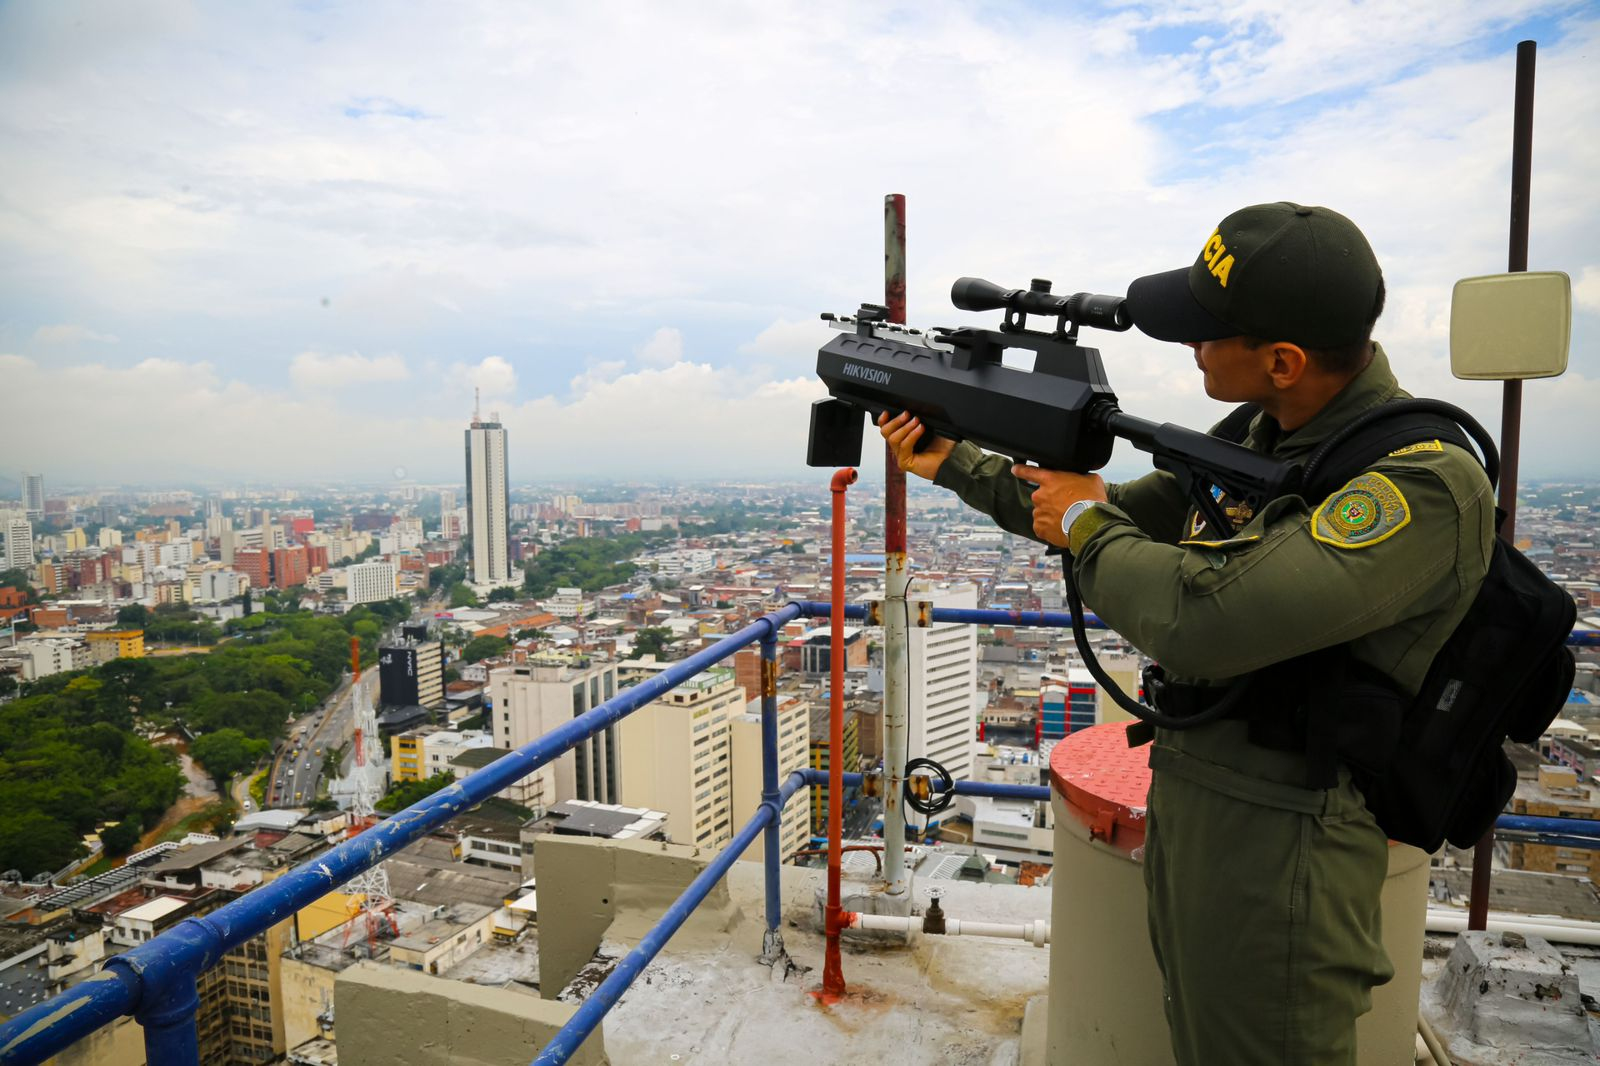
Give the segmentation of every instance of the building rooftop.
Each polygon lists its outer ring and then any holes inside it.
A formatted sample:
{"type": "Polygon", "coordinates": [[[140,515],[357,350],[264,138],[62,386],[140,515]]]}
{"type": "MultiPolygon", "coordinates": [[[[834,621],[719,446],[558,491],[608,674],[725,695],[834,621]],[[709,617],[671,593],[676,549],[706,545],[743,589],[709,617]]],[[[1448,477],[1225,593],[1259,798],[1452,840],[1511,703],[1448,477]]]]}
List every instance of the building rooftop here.
{"type": "Polygon", "coordinates": [[[661,827],[668,817],[665,812],[595,803],[590,801],[569,800],[558,803],[551,808],[545,817],[527,826],[528,832],[591,836],[620,839],[645,835],[661,827]]]}

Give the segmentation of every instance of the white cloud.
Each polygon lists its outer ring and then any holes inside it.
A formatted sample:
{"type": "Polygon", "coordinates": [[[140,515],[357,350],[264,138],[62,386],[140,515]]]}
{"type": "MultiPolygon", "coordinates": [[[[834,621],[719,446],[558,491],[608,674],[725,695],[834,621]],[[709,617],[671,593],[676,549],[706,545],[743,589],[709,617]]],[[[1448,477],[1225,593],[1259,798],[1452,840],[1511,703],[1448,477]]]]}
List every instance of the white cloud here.
{"type": "Polygon", "coordinates": [[[640,363],[646,366],[661,367],[673,365],[683,358],[683,340],[681,332],[677,328],[662,326],[637,350],[637,357],[640,363]]]}
{"type": "Polygon", "coordinates": [[[1586,267],[1577,277],[1572,278],[1572,296],[1574,307],[1593,313],[1600,314],[1600,267],[1586,267]]]}
{"type": "Polygon", "coordinates": [[[500,356],[489,356],[474,364],[453,363],[446,374],[453,393],[460,395],[471,395],[475,391],[486,401],[513,397],[517,390],[517,374],[510,362],[500,356]]]}
{"type": "Polygon", "coordinates": [[[119,338],[113,335],[95,331],[85,326],[73,324],[39,326],[33,334],[33,341],[45,344],[71,344],[83,342],[117,343],[119,338]]]}
{"type": "Polygon", "coordinates": [[[402,356],[392,354],[368,357],[355,353],[327,354],[308,351],[296,355],[290,365],[289,376],[296,388],[308,391],[323,389],[340,389],[348,386],[407,380],[411,374],[402,356]]]}
{"type": "MultiPolygon", "coordinates": [[[[382,435],[417,447],[406,468],[428,470],[433,447],[452,457],[476,387],[503,411],[530,413],[514,439],[550,441],[534,411],[570,436],[557,453],[573,475],[620,467],[700,476],[766,460],[799,472],[799,449],[756,444],[762,433],[802,434],[814,349],[829,336],[814,314],[882,298],[882,193],[908,194],[909,312],[915,326],[978,321],[949,308],[949,282],[968,273],[1015,285],[1046,275],[1062,290],[1120,292],[1132,276],[1188,262],[1215,220],[1244,202],[1284,198],[1326,203],[1356,217],[1379,249],[1394,294],[1380,331],[1407,383],[1424,392],[1443,363],[1449,287],[1458,276],[1503,269],[1513,58],[1501,42],[1530,13],[1559,16],[1562,35],[1540,47],[1531,265],[1575,278],[1574,382],[1600,379],[1600,135],[1600,98],[1592,90],[1597,13],[1559,0],[1409,6],[1322,0],[1245,0],[1223,7],[1173,0],[1017,12],[941,2],[865,13],[846,0],[755,4],[734,20],[657,5],[584,5],[419,7],[400,20],[364,7],[167,6],[155,17],[81,20],[59,5],[0,5],[0,155],[8,165],[0,244],[0,336],[67,344],[60,318],[113,325],[122,339],[102,369],[115,376],[149,353],[210,379],[218,395],[193,400],[202,427],[206,405],[240,394],[289,421],[318,404],[317,453],[291,448],[273,465],[285,477],[364,467],[363,381],[410,381],[405,403],[387,408],[382,435]],[[625,415],[689,435],[683,450],[623,427],[625,415]]],[[[1126,334],[1094,336],[1126,409],[1197,425],[1215,417],[1180,350],[1126,334]]],[[[138,404],[106,404],[100,432],[172,455],[191,450],[200,430],[175,421],[159,433],[138,404]]],[[[59,378],[30,374],[23,401],[61,395],[59,378]]]]}

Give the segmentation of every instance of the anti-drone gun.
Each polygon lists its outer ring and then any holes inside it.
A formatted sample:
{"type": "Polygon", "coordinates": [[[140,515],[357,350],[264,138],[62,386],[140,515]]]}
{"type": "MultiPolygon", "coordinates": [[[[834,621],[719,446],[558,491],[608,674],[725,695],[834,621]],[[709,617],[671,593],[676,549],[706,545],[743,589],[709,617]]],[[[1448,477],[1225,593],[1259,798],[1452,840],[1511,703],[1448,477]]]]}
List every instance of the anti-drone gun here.
{"type": "Polygon", "coordinates": [[[932,432],[1051,469],[1088,472],[1105,466],[1118,436],[1151,455],[1155,467],[1172,473],[1193,499],[1213,532],[1231,529],[1218,498],[1224,493],[1254,511],[1270,500],[1298,488],[1300,469],[1226,441],[1169,423],[1155,423],[1121,411],[1097,350],[1077,343],[1080,325],[1123,332],[1133,324],[1123,298],[1090,294],[1054,295],[1049,280],[1035,280],[1029,289],[1007,289],[982,279],[960,278],[951,289],[952,304],[965,311],[1005,310],[1000,329],[936,327],[928,332],[886,322],[887,309],[867,303],[853,316],[822,315],[840,332],[818,351],[817,372],[833,398],[813,404],[807,462],[813,466],[859,465],[865,414],[911,412],[932,432]],[[1056,318],[1052,331],[1027,329],[1028,315],[1056,318]],[[1007,363],[1026,362],[1028,351],[1033,355],[1031,369],[1007,363]],[[1011,350],[1021,357],[1003,358],[1011,350]]]}

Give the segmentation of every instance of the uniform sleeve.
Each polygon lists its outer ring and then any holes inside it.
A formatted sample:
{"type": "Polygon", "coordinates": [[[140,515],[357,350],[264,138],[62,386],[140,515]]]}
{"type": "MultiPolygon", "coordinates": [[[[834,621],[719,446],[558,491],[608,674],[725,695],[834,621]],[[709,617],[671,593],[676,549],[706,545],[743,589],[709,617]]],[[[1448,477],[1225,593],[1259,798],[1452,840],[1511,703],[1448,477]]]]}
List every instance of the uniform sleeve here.
{"type": "Polygon", "coordinates": [[[1011,473],[1012,461],[1002,456],[985,452],[969,442],[957,442],[953,451],[939,467],[933,483],[954,491],[965,504],[991,517],[1004,529],[1015,534],[1036,540],[1032,526],[1031,488],[1011,473]]]}
{"type": "MultiPolygon", "coordinates": [[[[953,491],[969,506],[992,517],[1003,529],[1037,541],[1032,526],[1031,486],[1015,477],[1010,458],[985,452],[969,442],[960,442],[940,467],[933,482],[953,491]]],[[[1177,541],[1187,509],[1187,500],[1170,473],[1156,471],[1130,482],[1107,485],[1108,500],[1154,539],[1171,545],[1177,541]]]]}
{"type": "Polygon", "coordinates": [[[1154,471],[1135,480],[1107,486],[1108,501],[1124,512],[1130,520],[1154,540],[1167,544],[1175,544],[1180,537],[1190,502],[1172,475],[1163,471],[1154,471]]]}
{"type": "Polygon", "coordinates": [[[1411,618],[1456,605],[1464,591],[1458,558],[1485,526],[1489,492],[1486,478],[1471,483],[1453,473],[1446,458],[1436,454],[1382,462],[1311,506],[1295,496],[1271,501],[1236,537],[1218,542],[1157,543],[1116,509],[1106,509],[1087,536],[1075,536],[1075,575],[1086,602],[1114,629],[1176,676],[1221,681],[1316,649],[1350,641],[1411,618]]]}

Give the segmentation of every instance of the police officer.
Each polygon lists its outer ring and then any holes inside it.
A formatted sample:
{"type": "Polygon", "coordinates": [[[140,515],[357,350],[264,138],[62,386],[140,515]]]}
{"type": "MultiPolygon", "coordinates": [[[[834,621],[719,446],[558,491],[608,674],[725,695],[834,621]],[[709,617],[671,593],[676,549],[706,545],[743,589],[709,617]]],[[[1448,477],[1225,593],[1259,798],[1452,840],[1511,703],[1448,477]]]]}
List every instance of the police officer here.
{"type": "MultiPolygon", "coordinates": [[[[1380,672],[1405,696],[1415,695],[1430,662],[1470,605],[1488,565],[1494,516],[1490,484],[1476,459],[1453,445],[1426,441],[1395,450],[1324,499],[1278,498],[1255,512],[1224,497],[1231,528],[1210,529],[1171,475],[1157,471],[1129,483],[1107,485],[1098,476],[1027,467],[927,433],[919,420],[904,414],[878,422],[904,468],[946,487],[1010,531],[1070,549],[1077,586],[1103,620],[1174,676],[1190,684],[1219,686],[1318,649],[1344,645],[1355,662],[1380,672]]],[[[1285,684],[1249,689],[1247,714],[1185,731],[1156,730],[1144,861],[1150,936],[1164,981],[1166,1011],[1178,1066],[1268,1066],[1355,1063],[1355,1019],[1370,1008],[1370,989],[1393,976],[1380,939],[1380,894],[1387,868],[1387,844],[1344,766],[1331,782],[1316,782],[1306,749],[1252,743],[1249,718],[1285,721],[1327,681],[1296,674],[1285,684]]],[[[1381,271],[1366,238],[1348,218],[1325,208],[1279,202],[1236,210],[1211,231],[1192,266],[1139,278],[1127,293],[1134,322],[1147,335],[1190,347],[1210,398],[1260,406],[1243,443],[1259,453],[1301,462],[1333,432],[1373,406],[1404,395],[1371,331],[1385,303],[1381,271]]]]}

